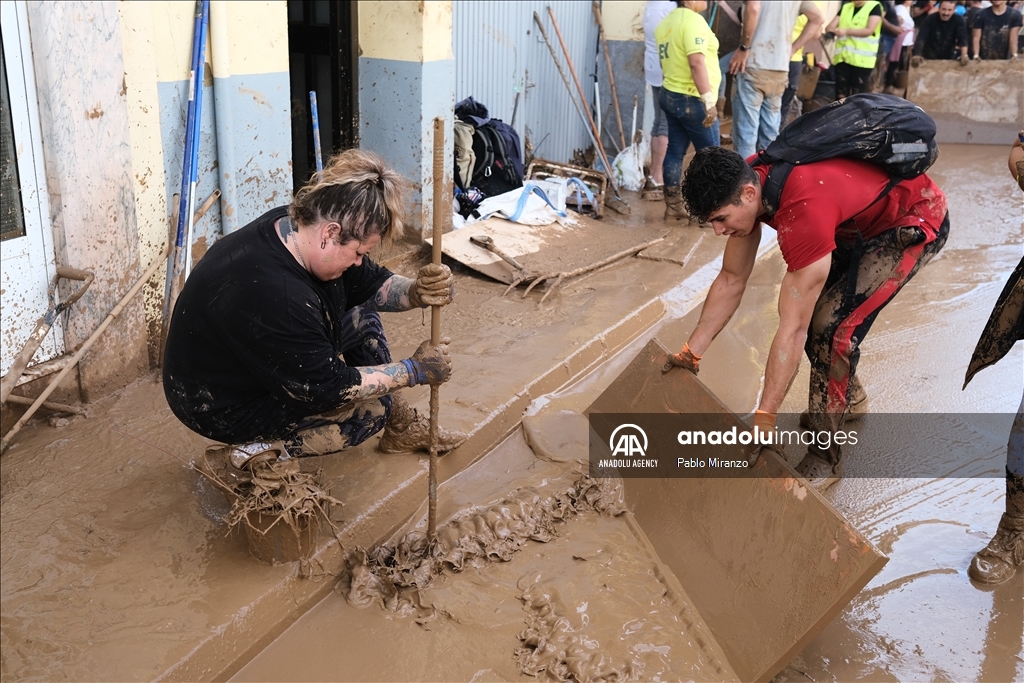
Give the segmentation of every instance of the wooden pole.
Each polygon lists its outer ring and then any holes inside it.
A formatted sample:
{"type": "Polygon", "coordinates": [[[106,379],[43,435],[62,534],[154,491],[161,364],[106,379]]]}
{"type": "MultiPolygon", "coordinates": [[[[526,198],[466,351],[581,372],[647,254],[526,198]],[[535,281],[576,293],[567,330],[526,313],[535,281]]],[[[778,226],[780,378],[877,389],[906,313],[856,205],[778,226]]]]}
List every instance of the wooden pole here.
{"type": "MultiPolygon", "coordinates": [[[[602,152],[599,141],[600,132],[595,137],[595,131],[591,128],[572,91],[572,86],[564,72],[541,20],[538,14],[534,12],[534,20],[552,57],[554,63],[561,77],[569,95],[571,101],[591,139],[596,151],[602,152]]],[[[619,191],[614,178],[614,174],[607,162],[607,156],[601,158],[606,167],[605,173],[617,196],[619,191]]]]}
{"type": "Polygon", "coordinates": [[[563,38],[552,8],[548,5],[547,10],[560,45],[580,98],[580,104],[593,132],[597,150],[605,167],[605,171],[617,197],[620,193],[614,178],[614,172],[609,162],[600,137],[600,133],[595,124],[589,108],[586,102],[586,98],[563,38]]]}
{"type": "MultiPolygon", "coordinates": [[[[437,116],[433,122],[433,185],[432,220],[433,237],[432,252],[432,263],[440,266],[442,257],[441,242],[447,207],[451,204],[444,201],[445,141],[445,119],[437,116]]],[[[430,393],[430,430],[428,512],[428,540],[432,543],[436,542],[437,471],[439,436],[439,385],[432,383],[430,393]]],[[[436,347],[441,341],[441,306],[433,305],[431,309],[431,344],[436,347]]]]}

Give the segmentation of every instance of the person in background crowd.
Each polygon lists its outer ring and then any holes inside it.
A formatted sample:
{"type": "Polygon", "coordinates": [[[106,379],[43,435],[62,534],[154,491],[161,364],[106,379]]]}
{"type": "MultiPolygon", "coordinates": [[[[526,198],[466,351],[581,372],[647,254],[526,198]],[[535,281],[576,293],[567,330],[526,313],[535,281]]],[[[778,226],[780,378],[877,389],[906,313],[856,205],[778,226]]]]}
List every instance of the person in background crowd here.
{"type": "MultiPolygon", "coordinates": [[[[793,51],[789,67],[788,83],[781,100],[781,119],[780,126],[784,128],[789,119],[789,112],[799,86],[804,60],[804,51],[802,47],[793,51]]],[[[800,14],[797,18],[792,35],[792,42],[796,44],[808,21],[806,15],[800,14]]],[[[814,0],[820,11],[824,10],[821,0],[814,0]]]]}
{"type": "Polygon", "coordinates": [[[733,101],[733,123],[732,136],[736,151],[746,157],[767,146],[778,134],[781,115],[781,99],[789,78],[790,59],[795,51],[801,49],[810,40],[820,35],[823,17],[816,4],[810,0],[788,0],[761,3],[757,15],[753,15],[751,3],[746,5],[743,21],[743,39],[752,42],[740,44],[730,63],[729,70],[736,78],[735,95],[733,101]],[[792,41],[792,32],[799,15],[807,17],[807,23],[796,41],[792,41]]]}
{"type": "Polygon", "coordinates": [[[836,16],[830,23],[826,31],[835,35],[836,39],[833,61],[837,100],[856,93],[868,92],[870,87],[870,78],[877,61],[879,48],[882,16],[882,8],[877,0],[854,0],[844,5],[836,16]]]}
{"type": "Polygon", "coordinates": [[[896,77],[897,71],[906,69],[910,59],[915,37],[915,25],[910,13],[910,7],[912,0],[897,0],[894,10],[897,16],[901,30],[900,36],[897,40],[898,45],[894,45],[888,56],[889,62],[886,77],[886,91],[890,94],[900,94],[901,90],[897,88],[896,77]]]}
{"type": "Polygon", "coordinates": [[[664,197],[663,190],[663,164],[668,144],[668,131],[667,122],[660,104],[660,95],[663,78],[655,37],[655,31],[660,22],[677,6],[673,0],[649,0],[646,4],[643,22],[645,41],[644,69],[646,83],[651,86],[653,95],[654,122],[651,133],[651,159],[649,176],[641,193],[643,199],[651,201],[662,201],[664,197]]]}
{"type": "Polygon", "coordinates": [[[915,23],[915,26],[919,27],[921,23],[927,15],[933,12],[936,4],[935,0],[916,0],[911,8],[911,15],[915,23]]]}
{"type": "Polygon", "coordinates": [[[966,25],[963,19],[955,14],[957,3],[953,0],[941,0],[938,12],[931,14],[918,26],[917,37],[913,46],[915,68],[924,60],[938,60],[959,59],[962,66],[968,64],[968,41],[966,25]]]}
{"type": "MultiPolygon", "coordinates": [[[[970,38],[978,14],[984,8],[982,0],[967,0],[966,5],[966,11],[964,17],[966,27],[970,38]]],[[[973,45],[973,41],[969,39],[968,46],[969,57],[973,59],[975,55],[973,45]]]]}
{"type": "Polygon", "coordinates": [[[724,114],[726,103],[729,64],[734,52],[742,42],[743,21],[742,16],[748,11],[752,11],[755,15],[759,10],[759,2],[752,3],[755,7],[751,9],[747,7],[747,3],[742,0],[729,0],[714,3],[709,24],[719,41],[719,67],[723,76],[719,89],[719,97],[717,106],[720,117],[724,114]]]}
{"type": "Polygon", "coordinates": [[[1009,59],[1016,58],[1018,53],[1018,37],[1022,24],[1022,15],[1016,10],[1008,7],[1006,0],[993,0],[991,7],[981,10],[976,16],[973,24],[972,33],[973,50],[976,58],[988,60],[1009,59]]]}
{"type": "MultiPolygon", "coordinates": [[[[1007,446],[1005,497],[1005,511],[1001,517],[995,534],[986,547],[979,551],[972,560],[967,572],[971,579],[984,585],[1002,584],[1013,577],[1018,566],[1024,563],[1024,396],[1012,425],[1007,446]]],[[[1024,337],[1024,258],[1022,258],[1003,287],[980,337],[965,376],[965,388],[977,372],[998,362],[1024,337]]],[[[1008,161],[1009,170],[1020,188],[1024,191],[1024,129],[1010,150],[1008,161]]]]}
{"type": "Polygon", "coordinates": [[[668,143],[664,164],[664,199],[666,204],[665,221],[689,218],[683,207],[680,186],[684,156],[691,143],[697,151],[720,143],[717,103],[721,75],[718,58],[718,41],[701,13],[708,9],[706,0],[676,0],[677,7],[657,26],[655,34],[663,76],[660,104],[667,119],[668,143]]]}
{"type": "Polygon", "coordinates": [[[903,32],[900,21],[895,9],[897,3],[893,0],[882,0],[883,11],[882,26],[882,30],[880,35],[881,49],[881,54],[886,56],[890,54],[897,39],[903,32]]]}

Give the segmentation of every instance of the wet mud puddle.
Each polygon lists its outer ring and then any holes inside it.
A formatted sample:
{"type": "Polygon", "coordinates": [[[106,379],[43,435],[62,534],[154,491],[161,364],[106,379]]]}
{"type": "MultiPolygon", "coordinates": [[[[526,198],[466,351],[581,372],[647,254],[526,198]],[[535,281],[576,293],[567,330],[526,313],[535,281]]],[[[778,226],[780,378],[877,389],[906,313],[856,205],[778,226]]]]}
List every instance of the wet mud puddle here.
{"type": "Polygon", "coordinates": [[[588,437],[585,418],[556,401],[539,408],[516,433],[475,465],[441,487],[439,498],[439,547],[432,557],[424,557],[425,543],[419,525],[396,542],[352,556],[349,576],[340,581],[334,593],[303,617],[235,676],[235,680],[289,680],[490,681],[541,680],[590,681],[735,680],[735,675],[689,600],[623,506],[620,482],[581,477],[588,437]],[[431,563],[442,572],[431,577],[431,563]]]}

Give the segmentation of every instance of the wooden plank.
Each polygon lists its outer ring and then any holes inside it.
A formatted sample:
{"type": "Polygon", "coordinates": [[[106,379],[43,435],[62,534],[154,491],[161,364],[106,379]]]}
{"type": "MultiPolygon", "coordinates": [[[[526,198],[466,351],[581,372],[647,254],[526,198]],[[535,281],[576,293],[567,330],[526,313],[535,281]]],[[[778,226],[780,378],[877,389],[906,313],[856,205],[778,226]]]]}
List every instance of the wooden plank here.
{"type": "MultiPolygon", "coordinates": [[[[770,680],[820,632],[884,566],[888,559],[779,457],[770,452],[761,457],[751,474],[721,478],[624,478],[627,505],[663,561],[673,571],[742,680],[770,680]]],[[[744,430],[749,428],[710,392],[697,377],[680,368],[662,374],[668,351],[654,338],[588,409],[587,413],[659,413],[706,414],[717,430],[723,423],[744,430]]],[[[734,456],[743,460],[747,448],[736,444],[734,456]]]]}
{"type": "Polygon", "coordinates": [[[611,224],[582,215],[570,214],[574,222],[566,225],[555,223],[543,226],[524,225],[493,217],[444,234],[442,240],[442,250],[445,255],[497,281],[508,284],[517,278],[515,268],[490,251],[469,241],[471,236],[490,236],[496,246],[524,266],[529,271],[548,275],[571,271],[595,263],[624,250],[664,235],[667,229],[660,223],[648,225],[644,223],[626,226],[611,224]]]}

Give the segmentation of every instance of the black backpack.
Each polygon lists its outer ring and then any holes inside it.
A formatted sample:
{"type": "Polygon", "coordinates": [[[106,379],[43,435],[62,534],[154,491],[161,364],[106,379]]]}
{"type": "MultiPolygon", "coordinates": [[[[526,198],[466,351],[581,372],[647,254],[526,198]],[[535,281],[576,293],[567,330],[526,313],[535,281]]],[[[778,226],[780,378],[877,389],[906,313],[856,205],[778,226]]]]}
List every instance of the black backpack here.
{"type": "Polygon", "coordinates": [[[770,217],[777,210],[786,179],[794,166],[840,157],[862,160],[882,166],[891,176],[889,183],[872,205],[883,197],[902,180],[918,177],[930,168],[938,156],[938,147],[935,141],[936,127],[932,118],[919,107],[897,96],[875,93],[864,93],[853,95],[798,117],[764,150],[760,151],[754,164],[772,164],[762,190],[762,198],[770,217]]]}
{"type": "Polygon", "coordinates": [[[487,196],[495,196],[523,186],[523,173],[521,163],[517,166],[515,162],[519,157],[517,140],[508,140],[495,123],[513,132],[515,131],[499,120],[491,119],[489,123],[476,127],[473,139],[473,150],[476,160],[471,185],[477,188],[487,196]],[[515,147],[510,146],[510,141],[515,147]]]}

